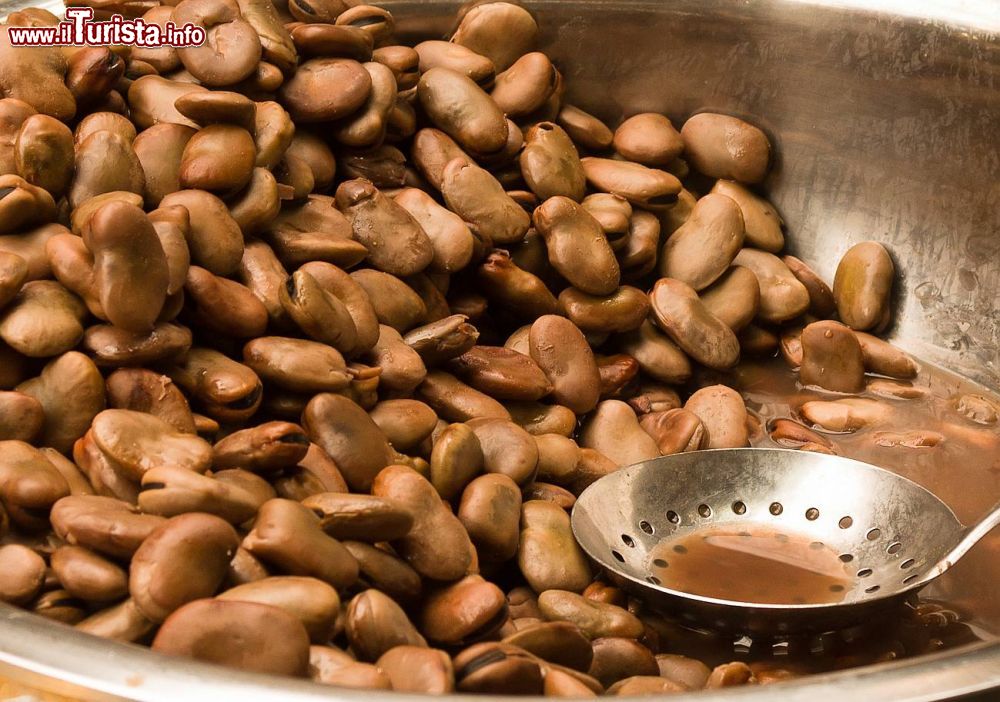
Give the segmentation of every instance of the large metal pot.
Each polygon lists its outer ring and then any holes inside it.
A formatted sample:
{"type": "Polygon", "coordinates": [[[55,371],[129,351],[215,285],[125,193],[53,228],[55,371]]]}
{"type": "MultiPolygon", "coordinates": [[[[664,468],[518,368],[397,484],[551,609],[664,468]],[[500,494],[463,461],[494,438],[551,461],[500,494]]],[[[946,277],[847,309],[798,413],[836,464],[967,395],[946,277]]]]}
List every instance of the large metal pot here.
{"type": "MultiPolygon", "coordinates": [[[[856,241],[875,238],[889,245],[902,273],[894,341],[918,355],[1000,392],[1000,5],[994,0],[881,0],[882,11],[865,10],[866,0],[544,0],[527,3],[541,16],[547,50],[567,72],[568,100],[613,122],[624,112],[659,111],[679,121],[695,110],[708,109],[745,116],[768,130],[780,159],[765,186],[787,221],[793,250],[830,280],[839,256],[856,241]]],[[[376,694],[323,688],[303,682],[237,673],[187,661],[164,658],[139,647],[103,642],[8,607],[0,607],[0,699],[21,689],[6,688],[2,678],[29,688],[83,700],[294,702],[372,699],[376,694]]],[[[1000,642],[989,642],[910,660],[808,678],[774,687],[700,693],[700,700],[939,700],[971,695],[983,700],[1000,698],[1000,642]]],[[[985,632],[1000,632],[1000,535],[984,541],[930,591],[974,613],[985,632]]],[[[1000,496],[1000,471],[972,473],[957,465],[947,474],[922,477],[965,520],[973,519],[1000,496]]],[[[446,33],[456,2],[390,2],[404,36],[439,36],[446,33]]],[[[14,6],[0,2],[0,15],[14,6]]]]}

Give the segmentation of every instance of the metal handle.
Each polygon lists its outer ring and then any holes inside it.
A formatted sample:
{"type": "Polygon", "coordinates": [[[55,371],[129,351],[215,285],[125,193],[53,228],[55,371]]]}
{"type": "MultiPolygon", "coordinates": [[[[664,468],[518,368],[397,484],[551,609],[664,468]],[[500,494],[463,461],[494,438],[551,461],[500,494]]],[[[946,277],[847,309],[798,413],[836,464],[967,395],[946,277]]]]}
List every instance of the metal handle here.
{"type": "Polygon", "coordinates": [[[948,569],[968,552],[979,541],[1000,524],[1000,501],[998,501],[983,518],[974,524],[965,528],[962,537],[956,545],[947,553],[931,568],[925,573],[921,581],[926,582],[936,577],[948,569]]]}

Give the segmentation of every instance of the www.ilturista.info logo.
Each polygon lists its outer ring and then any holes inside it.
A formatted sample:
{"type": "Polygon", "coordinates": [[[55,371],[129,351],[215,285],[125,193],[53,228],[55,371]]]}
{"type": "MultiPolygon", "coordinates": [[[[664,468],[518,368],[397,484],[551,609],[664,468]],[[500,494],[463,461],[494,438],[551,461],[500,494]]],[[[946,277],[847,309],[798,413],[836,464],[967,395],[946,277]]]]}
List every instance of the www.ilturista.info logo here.
{"type": "Polygon", "coordinates": [[[10,43],[14,46],[86,46],[131,45],[141,47],[190,47],[204,45],[206,37],[205,28],[189,23],[179,27],[171,21],[162,26],[145,22],[142,18],[128,19],[116,14],[106,21],[94,21],[94,9],[87,7],[71,7],[65,9],[65,19],[55,26],[41,27],[8,27],[10,43]]]}

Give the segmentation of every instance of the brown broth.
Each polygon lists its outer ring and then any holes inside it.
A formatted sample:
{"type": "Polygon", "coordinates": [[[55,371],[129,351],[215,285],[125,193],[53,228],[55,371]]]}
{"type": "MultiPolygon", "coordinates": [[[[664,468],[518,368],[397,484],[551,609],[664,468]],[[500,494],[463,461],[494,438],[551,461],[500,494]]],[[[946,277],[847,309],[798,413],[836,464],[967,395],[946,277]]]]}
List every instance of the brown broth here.
{"type": "Polygon", "coordinates": [[[652,549],[648,564],[649,572],[666,587],[686,593],[719,599],[760,604],[821,604],[841,602],[849,591],[852,582],[845,565],[830,547],[800,535],[780,532],[764,525],[745,524],[738,530],[723,527],[699,530],[674,539],[668,539],[652,549]]]}

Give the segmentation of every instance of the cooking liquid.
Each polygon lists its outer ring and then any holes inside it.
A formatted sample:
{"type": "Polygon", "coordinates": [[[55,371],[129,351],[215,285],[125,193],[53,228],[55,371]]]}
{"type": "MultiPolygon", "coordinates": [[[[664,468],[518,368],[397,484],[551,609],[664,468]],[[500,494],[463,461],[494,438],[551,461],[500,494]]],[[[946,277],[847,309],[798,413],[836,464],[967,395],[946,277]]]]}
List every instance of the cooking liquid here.
{"type": "Polygon", "coordinates": [[[738,529],[723,527],[699,530],[675,539],[666,540],[651,550],[648,565],[649,573],[658,579],[663,586],[686,593],[719,599],[760,604],[823,604],[843,601],[852,585],[846,564],[840,561],[838,554],[827,546],[803,536],[776,531],[764,525],[745,524],[738,529]]]}

